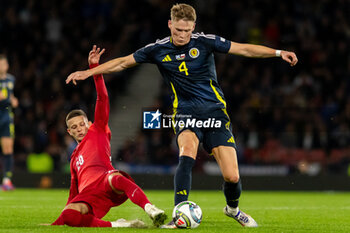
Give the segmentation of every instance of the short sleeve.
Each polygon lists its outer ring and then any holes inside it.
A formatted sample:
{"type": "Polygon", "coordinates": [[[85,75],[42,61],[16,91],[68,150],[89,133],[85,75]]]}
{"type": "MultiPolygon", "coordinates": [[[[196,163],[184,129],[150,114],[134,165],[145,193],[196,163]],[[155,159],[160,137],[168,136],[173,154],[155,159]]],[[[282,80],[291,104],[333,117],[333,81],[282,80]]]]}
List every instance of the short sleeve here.
{"type": "Polygon", "coordinates": [[[16,80],[15,76],[14,76],[10,74],[8,74],[9,76],[9,78],[13,85],[14,83],[15,85],[16,80]]]}
{"type": "Polygon", "coordinates": [[[152,44],[151,44],[139,49],[133,54],[134,58],[137,63],[152,63],[152,58],[151,54],[152,50],[152,44]]]}
{"type": "Polygon", "coordinates": [[[222,37],[215,35],[210,34],[206,34],[200,33],[201,37],[204,41],[207,46],[208,47],[214,52],[224,53],[228,53],[229,49],[230,49],[231,43],[230,41],[222,37]]]}
{"type": "Polygon", "coordinates": [[[225,38],[219,36],[215,36],[215,44],[214,51],[222,53],[228,53],[229,50],[231,46],[231,42],[230,41],[225,39],[225,38]]]}

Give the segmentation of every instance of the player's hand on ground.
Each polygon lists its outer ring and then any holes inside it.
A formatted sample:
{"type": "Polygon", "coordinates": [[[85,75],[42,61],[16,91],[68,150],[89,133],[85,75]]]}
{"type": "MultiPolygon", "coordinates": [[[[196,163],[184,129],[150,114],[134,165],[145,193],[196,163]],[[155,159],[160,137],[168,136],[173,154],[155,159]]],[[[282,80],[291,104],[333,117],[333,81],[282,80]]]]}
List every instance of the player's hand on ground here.
{"type": "Polygon", "coordinates": [[[88,61],[89,65],[94,64],[98,64],[100,59],[100,57],[105,51],[105,49],[102,49],[102,50],[95,45],[93,45],[93,47],[89,54],[88,61]]]}
{"type": "Polygon", "coordinates": [[[282,59],[289,63],[292,66],[296,65],[298,61],[296,54],[293,52],[285,51],[281,51],[281,55],[282,59]]]}
{"type": "Polygon", "coordinates": [[[50,226],[52,224],[48,223],[41,223],[38,225],[43,226],[50,226]]]}

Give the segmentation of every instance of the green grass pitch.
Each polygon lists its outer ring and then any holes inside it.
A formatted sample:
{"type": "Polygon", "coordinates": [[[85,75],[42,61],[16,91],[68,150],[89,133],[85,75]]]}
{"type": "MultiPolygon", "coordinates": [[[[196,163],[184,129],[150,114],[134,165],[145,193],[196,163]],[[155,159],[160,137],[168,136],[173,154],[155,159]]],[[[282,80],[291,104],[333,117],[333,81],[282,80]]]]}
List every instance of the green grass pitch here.
{"type": "MultiPolygon", "coordinates": [[[[251,229],[242,227],[235,221],[223,215],[222,210],[225,204],[224,197],[220,191],[192,191],[189,198],[201,206],[203,213],[202,223],[198,228],[189,230],[183,229],[172,230],[168,229],[158,229],[151,226],[151,222],[142,209],[128,201],[121,206],[114,208],[103,218],[110,221],[120,218],[131,219],[141,218],[150,227],[145,229],[80,228],[73,228],[65,226],[39,226],[40,223],[50,223],[54,221],[64,206],[68,195],[68,190],[18,189],[12,192],[0,192],[0,233],[9,232],[13,233],[24,232],[36,233],[67,232],[82,232],[86,233],[93,232],[151,232],[184,231],[212,233],[233,232],[337,232],[350,232],[350,193],[326,192],[262,192],[244,191],[241,197],[240,206],[242,210],[253,216],[259,224],[259,228],[251,229]]],[[[172,191],[157,191],[145,190],[146,193],[151,201],[159,207],[165,209],[170,220],[172,210],[173,196],[172,191]]]]}

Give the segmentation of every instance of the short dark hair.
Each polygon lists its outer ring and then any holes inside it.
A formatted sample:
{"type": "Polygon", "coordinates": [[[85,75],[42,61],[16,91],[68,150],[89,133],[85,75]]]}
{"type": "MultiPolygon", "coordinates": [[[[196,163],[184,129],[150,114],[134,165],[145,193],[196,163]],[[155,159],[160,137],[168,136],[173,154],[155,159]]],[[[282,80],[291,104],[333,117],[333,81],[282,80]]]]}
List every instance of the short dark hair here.
{"type": "Polygon", "coordinates": [[[6,55],[4,54],[0,54],[0,60],[8,60],[6,55]]]}
{"type": "Polygon", "coordinates": [[[67,114],[66,119],[66,124],[68,128],[68,120],[77,116],[85,116],[83,117],[87,118],[87,116],[85,112],[83,110],[79,109],[76,109],[71,111],[67,114]]]}

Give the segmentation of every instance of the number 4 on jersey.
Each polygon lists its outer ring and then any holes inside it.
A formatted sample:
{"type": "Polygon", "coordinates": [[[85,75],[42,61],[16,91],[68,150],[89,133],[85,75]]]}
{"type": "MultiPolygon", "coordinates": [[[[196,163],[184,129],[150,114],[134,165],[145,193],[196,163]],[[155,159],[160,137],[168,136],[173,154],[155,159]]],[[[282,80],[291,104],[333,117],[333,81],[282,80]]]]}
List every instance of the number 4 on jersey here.
{"type": "Polygon", "coordinates": [[[186,64],[184,60],[179,66],[180,67],[178,67],[180,72],[185,72],[186,76],[188,76],[188,67],[187,69],[186,64]]]}

